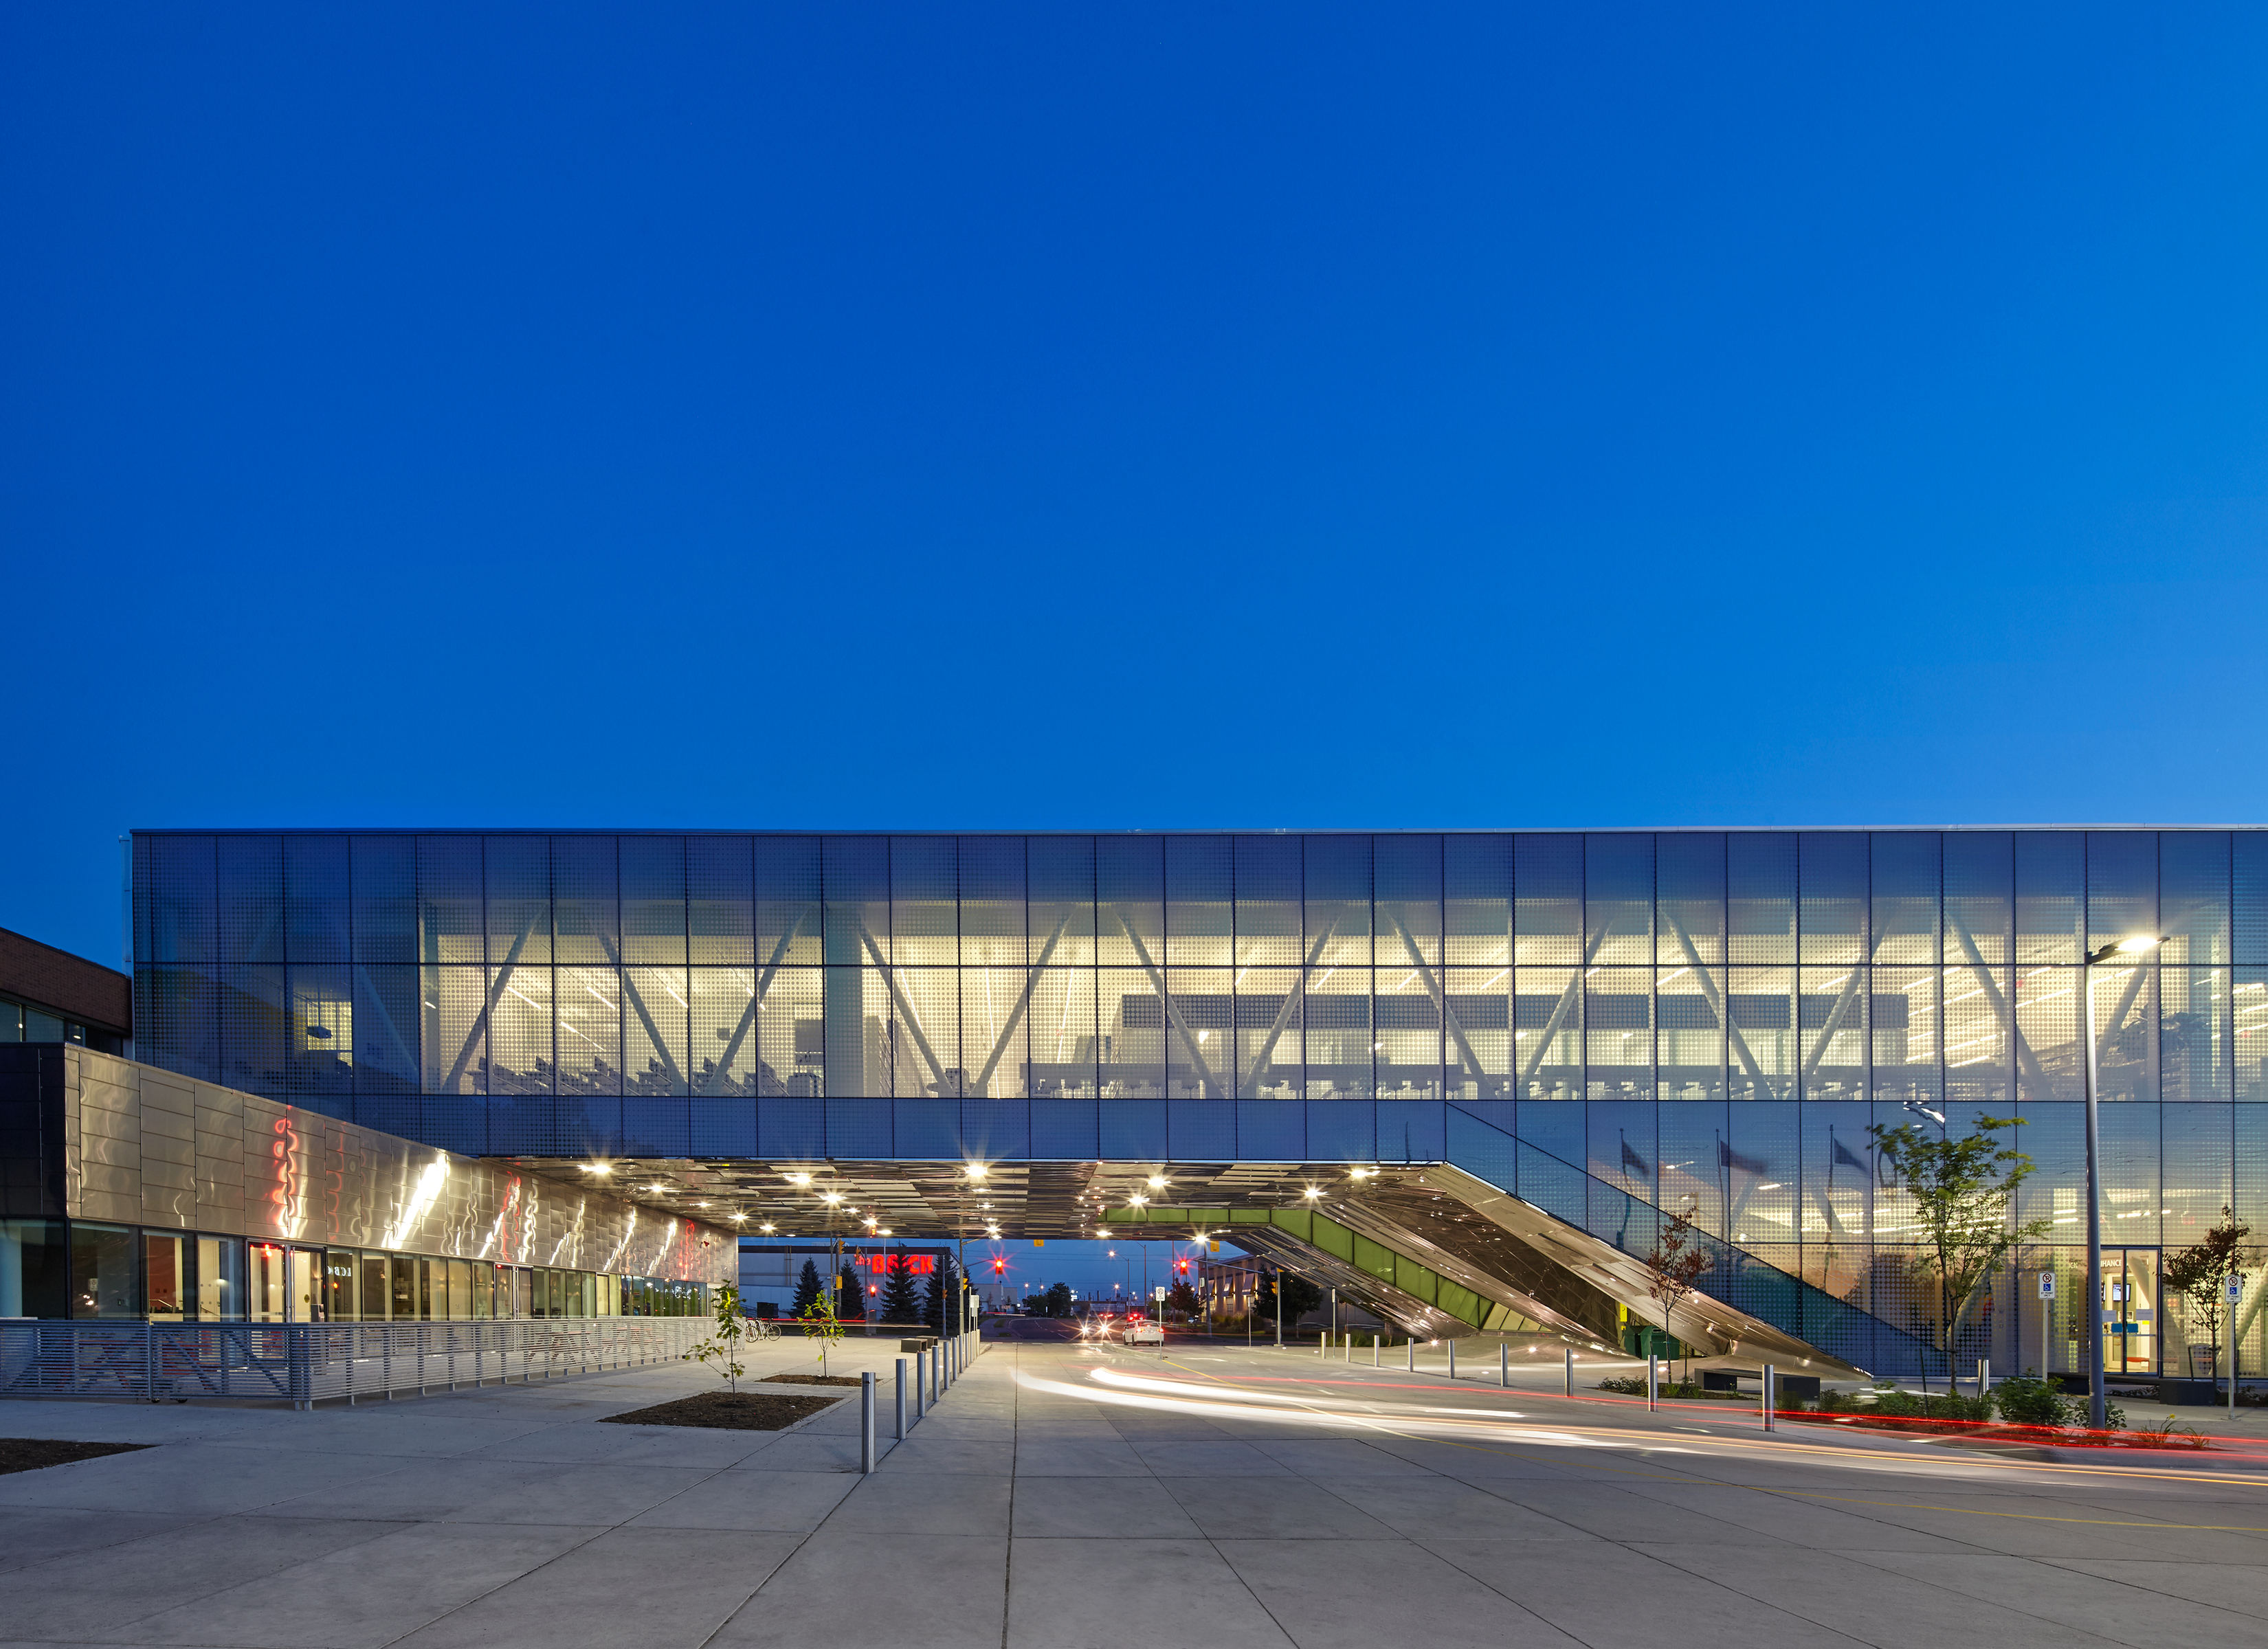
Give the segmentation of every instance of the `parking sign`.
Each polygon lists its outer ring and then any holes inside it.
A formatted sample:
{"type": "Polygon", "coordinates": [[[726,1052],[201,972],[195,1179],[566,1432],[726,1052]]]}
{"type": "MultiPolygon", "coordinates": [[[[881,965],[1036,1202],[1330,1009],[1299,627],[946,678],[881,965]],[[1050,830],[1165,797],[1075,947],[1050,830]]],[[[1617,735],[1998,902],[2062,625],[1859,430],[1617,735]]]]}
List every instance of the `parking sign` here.
{"type": "Polygon", "coordinates": [[[2241,1302],[2242,1297],[2244,1285],[2242,1276],[2232,1275],[2226,1281],[2227,1299],[2233,1304],[2241,1302]]]}
{"type": "Polygon", "coordinates": [[[2052,1273],[2043,1271],[2038,1275],[2037,1283],[2038,1298],[2043,1300],[2053,1300],[2056,1297],[2055,1277],[2052,1273]]]}

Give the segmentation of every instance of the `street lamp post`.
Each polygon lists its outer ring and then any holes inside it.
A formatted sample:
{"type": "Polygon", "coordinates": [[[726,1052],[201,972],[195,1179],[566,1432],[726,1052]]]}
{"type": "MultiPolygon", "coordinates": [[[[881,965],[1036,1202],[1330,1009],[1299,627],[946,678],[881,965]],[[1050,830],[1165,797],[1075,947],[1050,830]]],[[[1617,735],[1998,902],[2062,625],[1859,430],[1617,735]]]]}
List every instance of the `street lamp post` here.
{"type": "Polygon", "coordinates": [[[2140,956],[2160,943],[2156,936],[2134,936],[2103,946],[2088,954],[2082,966],[2082,1037],[2084,1041],[2084,1105],[2088,1297],[2089,1425],[2098,1432],[2107,1423],[2103,1320],[2104,1314],[2098,1110],[2098,1048],[2094,1013],[2093,968],[2117,953],[2140,956]]]}

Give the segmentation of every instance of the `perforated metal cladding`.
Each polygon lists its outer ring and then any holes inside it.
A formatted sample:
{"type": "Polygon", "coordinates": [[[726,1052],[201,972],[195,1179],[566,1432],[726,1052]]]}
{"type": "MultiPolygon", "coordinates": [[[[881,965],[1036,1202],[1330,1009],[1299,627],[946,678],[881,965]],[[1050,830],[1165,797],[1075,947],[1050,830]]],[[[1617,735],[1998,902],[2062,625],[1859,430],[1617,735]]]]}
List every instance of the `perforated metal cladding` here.
{"type": "MultiPolygon", "coordinates": [[[[2268,864],[2257,832],[1824,832],[1144,836],[151,834],[136,838],[134,915],[140,1048],[168,1066],[327,1104],[516,1099],[512,1139],[599,1150],[628,1138],[761,1137],[760,1116],[686,1104],[779,1101],[783,1133],[824,1144],[835,1100],[943,1105],[927,1128],[944,1149],[989,1106],[1787,1101],[2001,1107],[2073,1100],[2081,1061],[2079,946],[2156,925],[2165,944],[2137,967],[2097,969],[2095,1014],[2106,1100],[2250,1101],[2262,1093],[2259,984],[2228,963],[2268,964],[2268,864]],[[593,1102],[573,1113],[532,1104],[564,1096],[593,1102]]],[[[1171,1150],[1172,1119],[1163,1111],[1120,1113],[1108,1125],[1127,1149],[1171,1150]]],[[[1047,1111],[1030,1138],[1094,1139],[1101,1113],[1047,1111]]],[[[1329,1129],[1356,1154],[1387,1145],[1373,1119],[1329,1129]]],[[[489,1113],[477,1103],[432,1112],[460,1138],[489,1113]]],[[[1280,1145],[1283,1123],[1255,1109],[1243,1125],[1280,1145]]]]}

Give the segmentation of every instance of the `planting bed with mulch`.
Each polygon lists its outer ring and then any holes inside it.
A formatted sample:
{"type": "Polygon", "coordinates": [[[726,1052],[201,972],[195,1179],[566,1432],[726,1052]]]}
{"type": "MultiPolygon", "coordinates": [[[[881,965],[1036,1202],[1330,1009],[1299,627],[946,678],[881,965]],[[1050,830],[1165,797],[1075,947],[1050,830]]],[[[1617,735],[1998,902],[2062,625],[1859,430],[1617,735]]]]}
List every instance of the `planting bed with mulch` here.
{"type": "Polygon", "coordinates": [[[858,1388],[863,1384],[859,1378],[785,1373],[764,1377],[760,1383],[770,1383],[858,1388]]]}
{"type": "Polygon", "coordinates": [[[25,1471],[147,1448],[150,1445],[24,1439],[0,1439],[0,1474],[25,1471]]]}
{"type": "Polygon", "coordinates": [[[602,1418],[602,1423],[670,1425],[716,1429],[778,1431],[835,1405],[843,1399],[774,1394],[711,1392],[602,1418]]]}

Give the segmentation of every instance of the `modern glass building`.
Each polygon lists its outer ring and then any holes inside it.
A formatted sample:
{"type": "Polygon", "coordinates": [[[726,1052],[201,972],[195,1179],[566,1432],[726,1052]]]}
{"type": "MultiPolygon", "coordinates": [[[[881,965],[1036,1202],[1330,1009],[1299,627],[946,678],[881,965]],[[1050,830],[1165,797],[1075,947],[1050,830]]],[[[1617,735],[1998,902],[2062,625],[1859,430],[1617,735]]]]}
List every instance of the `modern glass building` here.
{"type": "MultiPolygon", "coordinates": [[[[1582,1299],[1386,1211],[1386,1193],[1436,1164],[1464,1207],[1506,1197],[1557,1223],[1521,1236],[1510,1201],[1484,1223],[1528,1255],[1578,1234],[1608,1257],[1645,1249],[1660,1211],[1690,1211],[1715,1245],[1717,1297],[1801,1343],[1870,1367],[1951,1356],[2075,1368],[2081,1309],[2036,1314],[2028,1273],[2070,1270],[2083,1237],[2081,1084],[2088,1037],[2100,1056],[2106,1235],[2117,1278],[2114,1370],[2171,1378],[2191,1371],[2182,1305],[2159,1297],[2158,1265],[2229,1208],[2268,1233],[2268,830],[2084,829],[1042,835],[138,832],[133,841],[136,1053],[158,1066],[471,1155],[708,1165],[718,1196],[776,1196],[782,1165],[850,1165],[874,1182],[970,1161],[999,1167],[987,1214],[1020,1236],[1093,1230],[1153,1178],[1177,1187],[1148,1201],[1193,1231],[1256,1219],[1287,1257],[1373,1277],[1391,1315],[1609,1331],[1646,1308],[1624,1280],[1582,1299]],[[1872,1151],[1869,1124],[1965,1128],[1978,1115],[2021,1120],[2007,1132],[2036,1163],[2019,1217],[2051,1222],[1948,1348],[1914,1281],[1913,1226],[1872,1151]],[[1365,1264],[1265,1212],[1293,1196],[1342,1204],[1341,1226],[1400,1257],[1365,1264]],[[2138,935],[2157,946],[2084,970],[2093,948],[2138,935]]],[[[2261,1322],[2248,1314],[2248,1369],[2262,1367],[2261,1322]]]]}

